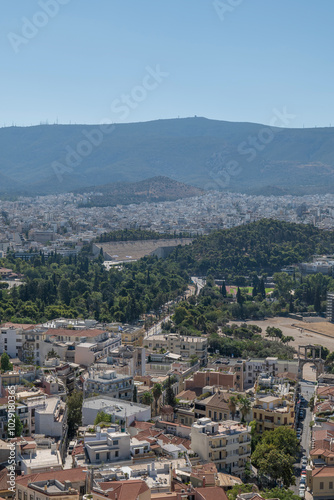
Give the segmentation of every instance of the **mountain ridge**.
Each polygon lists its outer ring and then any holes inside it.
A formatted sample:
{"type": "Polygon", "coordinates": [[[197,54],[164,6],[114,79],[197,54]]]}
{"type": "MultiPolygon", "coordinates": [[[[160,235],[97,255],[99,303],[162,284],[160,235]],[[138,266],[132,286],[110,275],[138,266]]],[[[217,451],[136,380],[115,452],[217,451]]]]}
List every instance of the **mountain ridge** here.
{"type": "Polygon", "coordinates": [[[267,190],[297,194],[334,192],[334,130],[330,127],[307,129],[282,128],[244,122],[228,122],[196,117],[112,125],[105,128],[100,125],[39,125],[28,127],[9,127],[0,129],[0,193],[41,194],[52,194],[70,191],[90,186],[121,182],[135,182],[161,175],[203,189],[214,189],[266,194],[267,190]]]}

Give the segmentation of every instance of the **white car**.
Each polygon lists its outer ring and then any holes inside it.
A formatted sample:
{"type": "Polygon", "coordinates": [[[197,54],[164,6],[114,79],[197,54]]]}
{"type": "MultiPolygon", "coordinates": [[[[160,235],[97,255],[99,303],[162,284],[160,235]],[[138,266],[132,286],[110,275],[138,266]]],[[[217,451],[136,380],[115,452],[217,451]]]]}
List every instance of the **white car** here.
{"type": "Polygon", "coordinates": [[[299,491],[299,496],[300,498],[304,498],[305,496],[305,490],[301,489],[299,491]]]}

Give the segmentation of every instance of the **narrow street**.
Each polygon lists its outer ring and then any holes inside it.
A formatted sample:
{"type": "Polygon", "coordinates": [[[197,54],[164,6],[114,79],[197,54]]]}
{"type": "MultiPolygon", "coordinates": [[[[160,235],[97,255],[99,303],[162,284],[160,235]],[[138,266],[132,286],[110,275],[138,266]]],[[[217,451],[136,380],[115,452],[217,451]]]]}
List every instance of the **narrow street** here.
{"type": "MultiPolygon", "coordinates": [[[[300,445],[301,449],[299,461],[295,463],[296,475],[296,485],[290,488],[298,495],[299,491],[299,487],[301,470],[301,463],[300,461],[302,456],[306,456],[308,459],[311,442],[311,432],[310,423],[312,419],[312,414],[309,407],[309,399],[313,396],[315,389],[315,385],[310,381],[304,380],[300,382],[300,394],[304,399],[304,403],[299,405],[303,412],[303,417],[301,418],[299,414],[295,416],[298,420],[297,428],[303,429],[302,430],[300,445]]],[[[306,499],[313,499],[310,493],[306,491],[305,496],[306,499]]]]}

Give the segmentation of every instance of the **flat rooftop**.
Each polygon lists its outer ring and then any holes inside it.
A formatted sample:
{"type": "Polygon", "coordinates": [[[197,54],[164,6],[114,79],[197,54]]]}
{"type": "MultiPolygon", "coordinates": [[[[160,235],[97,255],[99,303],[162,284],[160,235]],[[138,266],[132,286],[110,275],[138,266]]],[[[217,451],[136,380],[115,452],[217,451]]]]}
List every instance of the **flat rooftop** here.
{"type": "Polygon", "coordinates": [[[51,453],[51,449],[36,449],[36,452],[32,454],[22,454],[22,458],[26,463],[28,467],[32,470],[37,469],[48,467],[53,467],[62,466],[62,463],[59,452],[51,453]]]}
{"type": "Polygon", "coordinates": [[[107,412],[108,408],[112,409],[113,414],[115,411],[116,406],[116,415],[125,416],[125,413],[127,417],[134,414],[148,409],[148,406],[139,403],[135,403],[105,396],[101,397],[88,398],[83,401],[83,408],[93,409],[98,411],[102,409],[107,412]]]}

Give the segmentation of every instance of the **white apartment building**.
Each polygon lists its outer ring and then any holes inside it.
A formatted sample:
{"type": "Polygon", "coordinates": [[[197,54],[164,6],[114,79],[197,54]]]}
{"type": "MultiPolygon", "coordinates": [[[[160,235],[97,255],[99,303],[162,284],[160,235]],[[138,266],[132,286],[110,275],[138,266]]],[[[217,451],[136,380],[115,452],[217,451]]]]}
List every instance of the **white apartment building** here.
{"type": "Polygon", "coordinates": [[[127,432],[121,432],[113,428],[109,428],[101,432],[100,427],[97,427],[97,431],[95,435],[90,435],[87,433],[84,438],[84,446],[88,455],[90,463],[95,464],[103,462],[105,463],[123,460],[127,460],[131,458],[130,449],[130,434],[127,432]]]}
{"type": "Polygon", "coordinates": [[[22,335],[22,352],[21,359],[28,363],[36,364],[41,366],[44,361],[44,356],[41,357],[40,349],[41,347],[42,341],[44,341],[46,337],[46,333],[45,329],[39,328],[35,328],[35,329],[24,331],[22,335]]]}
{"type": "Polygon", "coordinates": [[[181,355],[183,359],[189,359],[193,356],[198,357],[201,365],[204,366],[207,364],[207,355],[208,341],[206,337],[184,336],[177,333],[173,333],[166,335],[156,335],[144,338],[144,346],[148,346],[149,349],[155,350],[164,349],[178,355],[181,355]]]}
{"type": "Polygon", "coordinates": [[[114,398],[131,400],[133,393],[133,377],[130,376],[117,374],[114,370],[99,371],[94,368],[91,368],[87,377],[84,382],[84,396],[87,397],[93,393],[104,394],[114,398]]]}
{"type": "Polygon", "coordinates": [[[244,383],[244,387],[246,388],[254,386],[254,385],[257,380],[258,376],[262,373],[266,373],[275,378],[277,377],[286,375],[287,377],[291,376],[296,377],[298,376],[298,372],[299,366],[298,360],[280,360],[276,357],[268,357],[264,359],[249,359],[245,362],[244,383]]]}
{"type": "Polygon", "coordinates": [[[21,353],[22,347],[22,330],[18,328],[12,327],[2,327],[0,330],[0,355],[6,352],[9,356],[11,358],[19,357],[21,353]]]}
{"type": "Polygon", "coordinates": [[[209,418],[203,417],[193,424],[191,430],[191,449],[198,454],[201,459],[204,463],[213,462],[216,466],[218,471],[222,471],[226,473],[243,477],[246,462],[250,459],[251,451],[251,444],[250,428],[234,421],[228,420],[221,423],[214,422],[209,418]]]}
{"type": "Polygon", "coordinates": [[[43,405],[36,407],[34,412],[35,424],[35,433],[57,438],[57,437],[65,439],[67,434],[67,408],[66,404],[56,397],[46,398],[43,405]]]}

